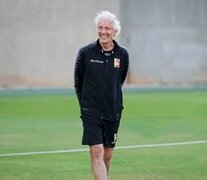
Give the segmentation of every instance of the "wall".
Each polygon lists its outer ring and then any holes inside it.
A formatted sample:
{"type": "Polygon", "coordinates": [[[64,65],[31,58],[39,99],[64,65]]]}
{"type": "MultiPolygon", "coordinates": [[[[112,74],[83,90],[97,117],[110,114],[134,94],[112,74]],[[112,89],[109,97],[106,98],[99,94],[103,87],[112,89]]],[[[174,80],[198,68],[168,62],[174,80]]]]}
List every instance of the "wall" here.
{"type": "Polygon", "coordinates": [[[73,71],[75,59],[78,49],[82,46],[92,41],[96,40],[97,37],[94,22],[94,18],[97,12],[106,9],[115,13],[118,14],[119,10],[119,1],[117,0],[112,1],[108,0],[103,0],[99,1],[93,0],[78,0],[74,1],[70,0],[34,0],[30,1],[26,0],[0,0],[0,87],[12,87],[49,86],[54,87],[61,86],[73,86],[73,71]]]}
{"type": "Polygon", "coordinates": [[[131,56],[130,77],[129,81],[132,83],[147,84],[173,84],[178,85],[182,84],[203,83],[207,83],[207,23],[206,19],[207,15],[207,0],[146,0],[131,0],[129,4],[127,1],[122,0],[120,12],[121,12],[122,30],[122,41],[125,46],[128,47],[131,56]]]}
{"type": "Polygon", "coordinates": [[[207,15],[207,0],[132,0],[128,1],[124,0],[86,0],[78,0],[74,1],[70,0],[0,0],[0,87],[73,87],[73,71],[76,55],[79,48],[97,38],[96,31],[94,24],[94,18],[99,11],[106,9],[116,14],[121,21],[122,29],[118,41],[128,49],[130,54],[130,70],[127,82],[135,84],[177,84],[175,85],[207,83],[207,23],[206,19],[207,15]]]}

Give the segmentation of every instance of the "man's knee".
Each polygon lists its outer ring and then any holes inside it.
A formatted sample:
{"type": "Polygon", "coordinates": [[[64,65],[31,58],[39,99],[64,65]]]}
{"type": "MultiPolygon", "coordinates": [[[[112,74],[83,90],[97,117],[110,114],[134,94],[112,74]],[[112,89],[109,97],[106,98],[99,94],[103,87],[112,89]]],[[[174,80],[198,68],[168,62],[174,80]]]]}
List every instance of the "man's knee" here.
{"type": "Polygon", "coordinates": [[[111,161],[113,153],[113,148],[104,148],[104,160],[107,161],[111,161]]]}
{"type": "Polygon", "coordinates": [[[92,161],[96,161],[103,160],[104,154],[104,149],[102,144],[98,144],[100,145],[96,145],[90,146],[90,150],[91,156],[92,161]]]}

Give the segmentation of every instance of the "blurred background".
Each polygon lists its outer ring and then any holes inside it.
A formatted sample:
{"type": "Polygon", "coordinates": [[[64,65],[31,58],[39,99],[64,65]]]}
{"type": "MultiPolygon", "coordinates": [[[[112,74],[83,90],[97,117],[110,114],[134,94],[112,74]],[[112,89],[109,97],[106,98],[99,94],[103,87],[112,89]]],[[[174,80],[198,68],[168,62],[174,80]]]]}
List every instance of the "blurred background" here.
{"type": "Polygon", "coordinates": [[[68,0],[0,0],[0,89],[21,88],[34,88],[38,87],[49,88],[58,88],[73,87],[73,75],[76,56],[79,48],[97,39],[96,29],[94,23],[94,18],[99,11],[104,10],[108,10],[117,15],[122,27],[121,34],[116,39],[119,43],[127,48],[130,54],[130,65],[129,74],[127,78],[126,84],[131,85],[155,85],[180,86],[203,85],[207,84],[207,0],[132,0],[128,1],[124,0],[86,0],[75,0],[77,1],[68,0]]]}

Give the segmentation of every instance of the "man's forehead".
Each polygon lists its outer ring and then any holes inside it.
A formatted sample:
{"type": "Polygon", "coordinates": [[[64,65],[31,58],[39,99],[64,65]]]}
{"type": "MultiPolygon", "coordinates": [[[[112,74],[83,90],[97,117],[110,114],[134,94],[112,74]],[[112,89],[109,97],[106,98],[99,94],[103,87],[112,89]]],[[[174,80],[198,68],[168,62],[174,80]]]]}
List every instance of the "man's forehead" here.
{"type": "Polygon", "coordinates": [[[106,20],[100,20],[99,24],[97,25],[99,26],[103,26],[112,27],[112,23],[110,21],[106,20]]]}

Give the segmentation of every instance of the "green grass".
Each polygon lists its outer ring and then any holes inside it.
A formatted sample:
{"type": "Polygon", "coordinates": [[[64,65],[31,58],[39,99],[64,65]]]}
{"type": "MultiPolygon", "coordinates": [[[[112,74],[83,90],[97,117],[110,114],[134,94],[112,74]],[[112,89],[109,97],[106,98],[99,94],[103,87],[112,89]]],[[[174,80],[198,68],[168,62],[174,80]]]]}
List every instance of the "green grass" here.
{"type": "MultiPolygon", "coordinates": [[[[8,153],[27,152],[59,150],[67,149],[86,148],[80,145],[82,133],[82,123],[79,117],[79,110],[78,103],[75,96],[70,93],[60,93],[33,93],[33,95],[25,94],[14,94],[0,95],[0,154],[8,153]]],[[[117,146],[160,143],[181,142],[188,141],[207,140],[207,91],[181,91],[157,92],[159,91],[125,93],[124,98],[124,103],[125,107],[122,118],[117,146]]],[[[110,180],[202,180],[207,179],[207,144],[198,144],[196,145],[174,146],[164,147],[115,150],[110,176],[110,180]]],[[[0,179],[5,180],[63,180],[93,180],[90,168],[90,160],[88,152],[71,153],[22,156],[4,157],[0,157],[0,179]]]]}

